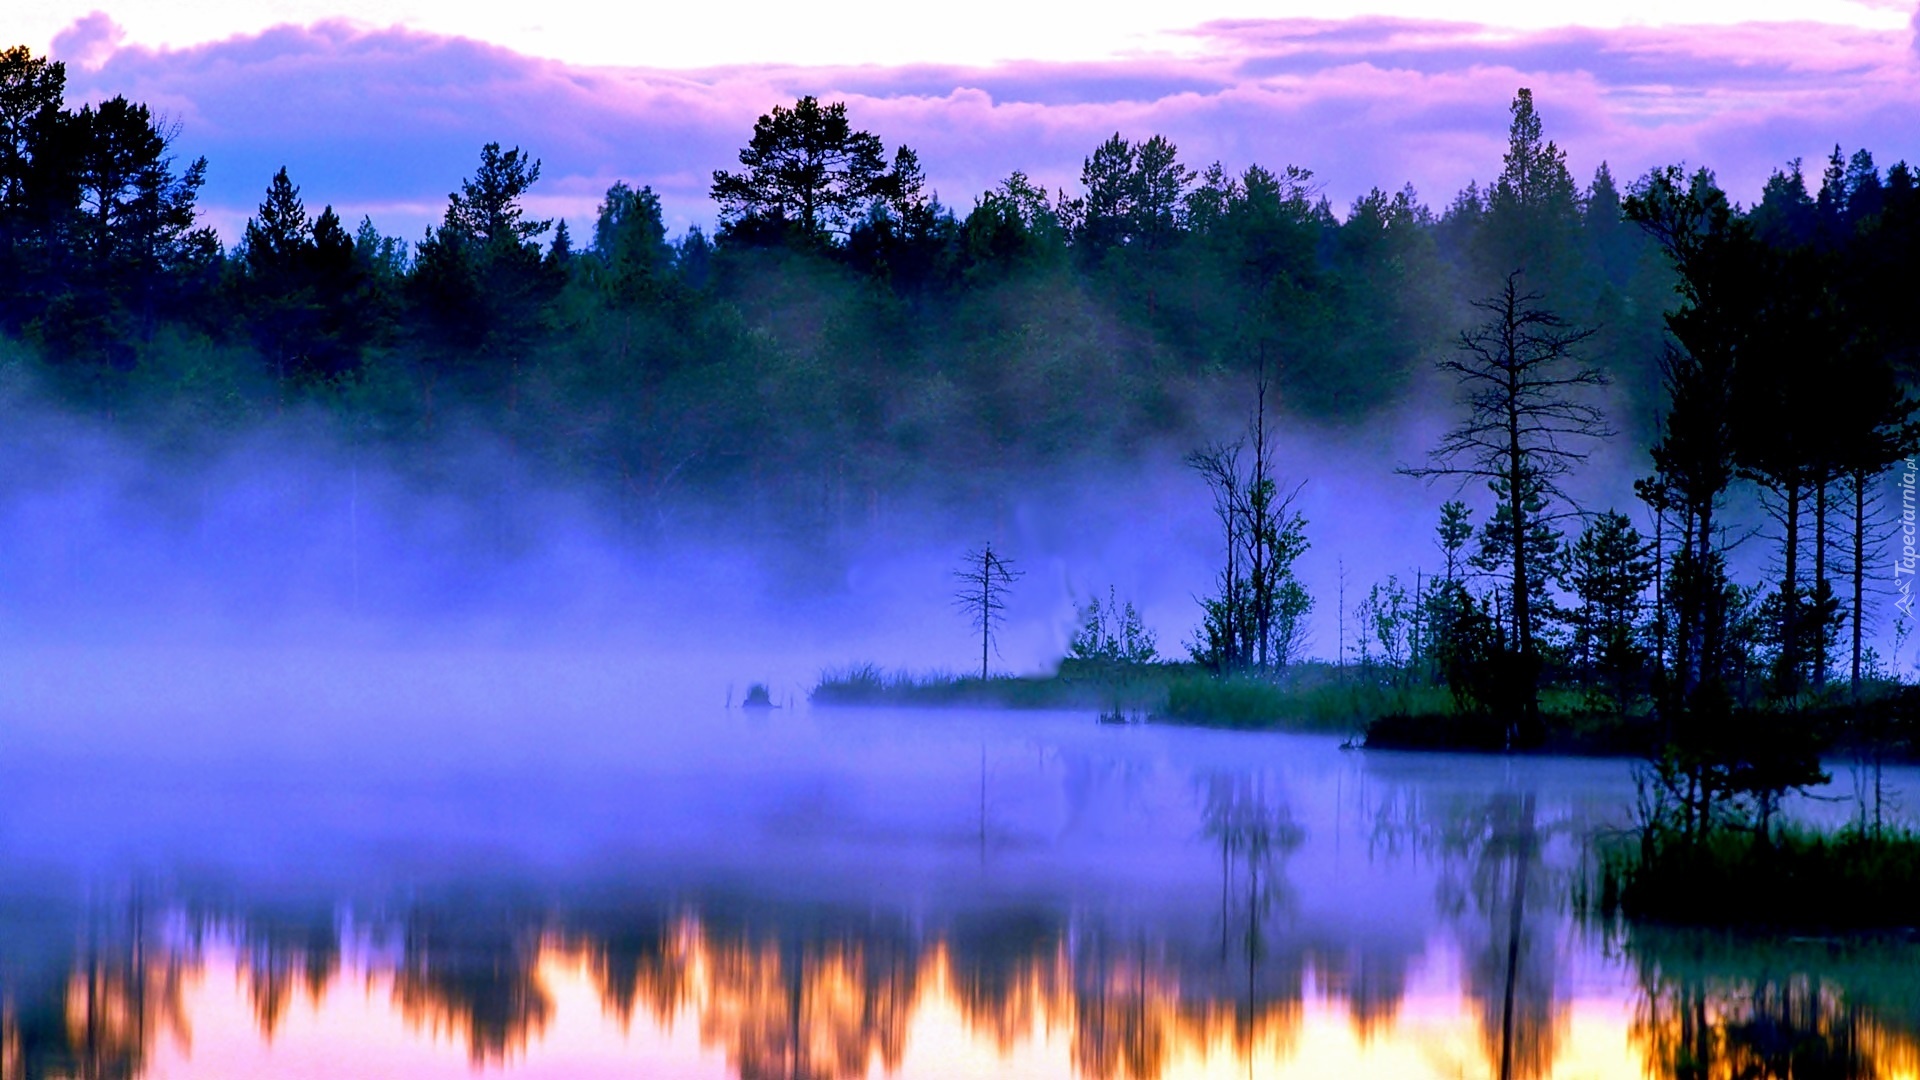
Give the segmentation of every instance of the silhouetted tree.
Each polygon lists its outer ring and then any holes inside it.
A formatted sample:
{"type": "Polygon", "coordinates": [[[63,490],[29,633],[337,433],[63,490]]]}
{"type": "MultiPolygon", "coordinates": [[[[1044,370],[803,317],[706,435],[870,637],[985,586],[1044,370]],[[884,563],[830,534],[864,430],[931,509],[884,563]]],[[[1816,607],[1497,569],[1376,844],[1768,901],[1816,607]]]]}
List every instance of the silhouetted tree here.
{"type": "Polygon", "coordinates": [[[1012,561],[997,555],[989,543],[980,548],[968,551],[953,576],[959,584],[953,596],[953,603],[966,614],[981,635],[981,679],[988,678],[990,653],[994,631],[1004,620],[1005,598],[1012,585],[1025,573],[1014,568],[1012,561]]]}
{"type": "Polygon", "coordinates": [[[961,226],[959,238],[962,271],[969,282],[987,282],[1017,272],[1034,270],[1058,264],[1066,253],[1066,234],[1059,215],[1044,189],[1033,184],[1025,174],[1017,170],[997,187],[981,195],[961,226]]]}
{"type": "Polygon", "coordinates": [[[441,224],[429,232],[417,246],[408,289],[422,330],[421,341],[440,367],[489,384],[505,384],[508,411],[515,407],[515,371],[533,342],[561,280],[546,263],[538,239],[553,226],[550,220],[527,218],[524,197],[540,176],[541,164],[517,148],[503,151],[496,141],[483,146],[479,168],[452,194],[441,224]]]}
{"type": "Polygon", "coordinates": [[[1579,359],[1578,349],[1592,331],[1575,328],[1543,306],[1538,293],[1522,291],[1517,270],[1496,296],[1474,302],[1489,320],[1461,335],[1454,355],[1439,362],[1439,368],[1457,381],[1468,416],[1448,432],[1431,456],[1432,465],[1402,470],[1415,477],[1485,480],[1499,501],[1504,532],[1489,533],[1490,543],[1503,548],[1511,611],[1508,647],[1514,655],[1512,738],[1527,739],[1537,735],[1538,640],[1544,614],[1533,607],[1550,570],[1531,557],[1539,548],[1542,525],[1566,499],[1557,482],[1587,456],[1577,443],[1610,435],[1596,406],[1584,399],[1587,391],[1605,384],[1603,375],[1579,359]]]}
{"type": "Polygon", "coordinates": [[[379,303],[369,295],[368,268],[362,265],[354,238],[349,236],[330,206],[311,222],[284,167],[274,177],[256,216],[248,220],[237,261],[240,314],[255,344],[278,379],[297,378],[322,381],[354,370],[359,365],[360,351],[378,326],[379,303]]]}
{"type": "Polygon", "coordinates": [[[1772,251],[1756,246],[1751,253],[1757,264],[1748,316],[1753,322],[1751,339],[1733,369],[1731,397],[1735,464],[1740,476],[1758,484],[1772,496],[1771,508],[1780,524],[1781,582],[1768,603],[1774,626],[1773,693],[1792,701],[1823,672],[1825,647],[1838,608],[1825,579],[1825,491],[1832,467],[1827,415],[1817,406],[1826,389],[1825,365],[1816,361],[1838,345],[1837,314],[1812,250],[1772,251]],[[1813,542],[1818,569],[1813,582],[1805,581],[1800,558],[1806,543],[1803,521],[1809,508],[1817,511],[1813,542]]]}
{"type": "Polygon", "coordinates": [[[1305,620],[1313,602],[1293,570],[1294,563],[1307,548],[1304,517],[1293,507],[1303,484],[1282,491],[1274,472],[1274,452],[1267,424],[1267,381],[1263,371],[1256,384],[1256,402],[1246,441],[1214,445],[1187,455],[1186,464],[1200,474],[1213,494],[1215,515],[1221,524],[1226,548],[1215,595],[1202,600],[1203,623],[1190,649],[1196,660],[1219,672],[1280,670],[1296,658],[1304,644],[1305,620]],[[1240,453],[1251,447],[1251,460],[1243,471],[1240,453]]]}
{"type": "Polygon", "coordinates": [[[852,128],[843,102],[823,106],[810,94],[799,99],[792,108],[777,106],[757,120],[750,143],[738,153],[743,172],[714,171],[710,195],[720,206],[724,236],[778,237],[791,228],[804,243],[825,244],[847,233],[872,204],[901,194],[903,179],[918,176],[918,160],[910,155],[895,161],[908,167],[906,173],[889,172],[882,141],[872,133],[852,128]]]}
{"type": "Polygon", "coordinates": [[[1589,523],[1565,555],[1567,587],[1579,601],[1571,616],[1575,633],[1574,648],[1586,686],[1604,689],[1616,711],[1624,714],[1650,659],[1642,635],[1641,615],[1654,570],[1650,546],[1624,514],[1609,510],[1589,523]]]}
{"type": "Polygon", "coordinates": [[[592,238],[592,250],[606,270],[605,281],[616,297],[630,303],[660,290],[664,275],[672,268],[675,253],[668,240],[659,199],[649,186],[634,190],[622,181],[609,188],[598,210],[592,238]]]}
{"type": "Polygon", "coordinates": [[[1433,676],[1444,681],[1455,651],[1453,635],[1473,602],[1466,585],[1465,576],[1469,566],[1466,544],[1472,537],[1471,511],[1462,500],[1454,499],[1443,504],[1434,539],[1442,557],[1442,573],[1432,583],[1425,595],[1423,617],[1426,639],[1420,651],[1433,662],[1433,676]]]}
{"type": "Polygon", "coordinates": [[[28,269],[27,254],[18,247],[28,240],[36,209],[30,197],[33,191],[30,172],[33,167],[37,137],[49,128],[64,102],[65,64],[34,55],[23,45],[0,51],[0,280],[9,283],[0,290],[0,319],[9,326],[31,309],[21,292],[28,269]]]}
{"type": "Polygon", "coordinates": [[[1512,101],[1509,139],[1500,176],[1487,188],[1485,219],[1475,234],[1479,266],[1488,286],[1517,268],[1533,286],[1567,302],[1573,299],[1573,286],[1581,268],[1576,265],[1581,212],[1579,191],[1565,163],[1565,152],[1544,137],[1544,127],[1529,89],[1520,88],[1512,101]]]}
{"type": "Polygon", "coordinates": [[[1725,680],[1732,663],[1726,576],[1717,513],[1735,474],[1734,367],[1747,348],[1753,329],[1751,302],[1757,258],[1751,226],[1734,215],[1728,201],[1705,171],[1686,178],[1676,167],[1653,172],[1637,184],[1625,204],[1627,213],[1663,247],[1675,268],[1679,304],[1665,315],[1672,341],[1661,359],[1668,400],[1658,439],[1650,449],[1654,474],[1639,492],[1653,507],[1678,515],[1678,546],[1666,578],[1673,623],[1671,676],[1665,682],[1664,712],[1677,715],[1700,688],[1725,680]]]}

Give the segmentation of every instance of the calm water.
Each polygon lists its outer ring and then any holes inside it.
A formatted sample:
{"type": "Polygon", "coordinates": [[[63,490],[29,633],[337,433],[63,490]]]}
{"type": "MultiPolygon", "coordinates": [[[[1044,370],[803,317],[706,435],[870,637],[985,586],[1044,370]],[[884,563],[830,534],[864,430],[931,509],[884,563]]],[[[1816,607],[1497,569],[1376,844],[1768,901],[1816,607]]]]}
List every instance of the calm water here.
{"type": "Polygon", "coordinates": [[[476,696],[373,703],[297,691],[234,709],[118,699],[93,712],[35,707],[31,691],[17,692],[0,746],[0,1077],[180,1077],[325,1076],[1046,1077],[1859,1077],[1920,1075],[1920,952],[1901,942],[1752,941],[1584,929],[1569,913],[1588,835],[1623,824],[1633,789],[1627,763],[1358,754],[1327,738],[1102,727],[1083,714],[782,710],[755,715],[636,686],[633,700],[558,687],[550,704],[476,696]]]}

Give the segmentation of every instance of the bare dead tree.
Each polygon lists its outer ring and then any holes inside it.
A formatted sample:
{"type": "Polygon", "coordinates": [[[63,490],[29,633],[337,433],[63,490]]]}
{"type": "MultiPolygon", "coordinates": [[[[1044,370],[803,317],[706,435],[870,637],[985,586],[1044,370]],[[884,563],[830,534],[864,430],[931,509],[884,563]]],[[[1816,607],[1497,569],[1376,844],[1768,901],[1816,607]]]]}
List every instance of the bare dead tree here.
{"type": "MultiPolygon", "coordinates": [[[[1500,502],[1496,514],[1506,519],[1494,535],[1509,577],[1511,647],[1529,672],[1537,670],[1535,626],[1540,616],[1531,603],[1548,572],[1530,559],[1529,544],[1537,528],[1571,512],[1571,504],[1558,481],[1588,457],[1578,443],[1612,435],[1599,408],[1588,400],[1588,390],[1606,385],[1605,375],[1579,358],[1579,350],[1595,331],[1576,327],[1544,306],[1542,294],[1523,290],[1517,270],[1509,275],[1501,291],[1472,305],[1488,316],[1485,322],[1461,333],[1454,354],[1437,365],[1457,382],[1467,413],[1432,452],[1428,466],[1401,468],[1403,474],[1428,479],[1484,480],[1500,502]]],[[[1521,688],[1520,705],[1529,723],[1537,713],[1537,686],[1521,688]]]]}
{"type": "Polygon", "coordinates": [[[1012,562],[994,553],[990,542],[979,549],[969,550],[952,576],[959,584],[953,596],[954,605],[966,613],[982,637],[981,679],[986,680],[994,631],[1004,620],[1004,603],[1007,591],[1025,573],[1014,568],[1012,562]]]}

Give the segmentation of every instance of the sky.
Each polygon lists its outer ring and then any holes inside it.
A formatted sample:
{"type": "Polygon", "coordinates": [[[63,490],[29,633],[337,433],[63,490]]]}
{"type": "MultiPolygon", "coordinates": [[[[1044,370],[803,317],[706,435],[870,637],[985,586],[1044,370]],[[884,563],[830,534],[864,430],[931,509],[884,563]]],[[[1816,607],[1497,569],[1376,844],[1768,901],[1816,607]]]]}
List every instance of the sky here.
{"type": "Polygon", "coordinates": [[[71,99],[126,95],[157,107],[176,128],[179,152],[211,161],[204,201],[210,221],[232,238],[283,164],[315,210],[323,203],[411,240],[435,219],[488,140],[523,147],[544,162],[533,209],[586,226],[601,195],[616,179],[656,189],[675,228],[712,221],[711,171],[731,166],[757,115],[806,93],[846,102],[855,124],[915,150],[942,201],[962,210],[1016,168],[1053,187],[1073,187],[1083,159],[1108,134],[1170,136],[1190,166],[1303,165],[1339,211],[1370,189],[1412,185],[1429,205],[1444,206],[1465,183],[1497,174],[1513,90],[1530,86],[1547,126],[1583,182],[1603,160],[1623,179],[1671,162],[1711,166],[1737,197],[1752,199],[1770,170],[1797,156],[1820,162],[1835,146],[1871,149],[1880,164],[1920,160],[1920,14],[1913,0],[1570,0],[1549,4],[1483,0],[1326,0],[1311,7],[1249,0],[1084,4],[982,0],[960,8],[863,0],[830,4],[625,4],[556,0],[527,4],[344,0],[122,0],[110,7],[29,0],[5,19],[14,39],[68,62],[71,99]]]}

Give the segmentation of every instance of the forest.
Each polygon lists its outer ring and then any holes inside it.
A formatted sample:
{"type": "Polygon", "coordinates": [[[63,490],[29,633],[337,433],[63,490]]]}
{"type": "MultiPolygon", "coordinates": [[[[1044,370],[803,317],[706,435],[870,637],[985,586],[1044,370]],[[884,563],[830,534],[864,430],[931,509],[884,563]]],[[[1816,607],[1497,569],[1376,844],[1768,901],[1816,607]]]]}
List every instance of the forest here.
{"type": "Polygon", "coordinates": [[[57,406],[101,419],[161,453],[192,457],[291,411],[321,417],[343,440],[424,481],[477,482],[456,468],[465,435],[483,431],[537,473],[590,492],[637,540],[673,527],[721,527],[808,545],[900,527],[931,504],[991,517],[1026,480],[1083,464],[1122,465],[1157,449],[1185,453],[1222,524],[1220,589],[1198,609],[1192,658],[1211,672],[1273,674],[1301,658],[1300,617],[1317,602],[1290,572],[1312,537],[1269,450],[1270,431],[1296,419],[1366,431],[1424,377],[1460,390],[1434,455],[1403,470],[1472,493],[1442,509],[1429,575],[1364,584],[1338,651],[1389,683],[1445,688],[1453,715],[1502,717],[1470,738],[1511,746],[1542,742],[1541,688],[1569,691],[1580,709],[1632,716],[1814,704],[1888,671],[1872,642],[1900,511],[1889,473],[1913,451],[1920,327],[1911,300],[1920,211],[1914,169],[1837,147],[1823,164],[1783,163],[1750,205],[1721,190],[1709,167],[1664,166],[1623,182],[1604,163],[1582,184],[1524,88],[1514,96],[1505,157],[1437,210],[1409,186],[1377,189],[1337,209],[1304,165],[1188,163],[1165,137],[1116,134],[1086,155],[1076,191],[1047,191],[1018,171],[964,209],[941,204],[916,153],[860,129],[844,105],[806,97],[763,114],[734,161],[712,171],[718,227],[669,236],[653,191],[615,182],[584,237],[525,208],[541,172],[535,149],[487,144],[448,198],[442,223],[412,241],[343,218],[281,169],[235,244],[224,244],[195,205],[210,163],[178,157],[178,133],[141,102],[68,103],[63,65],[19,46],[0,55],[0,354],[57,406]],[[1645,447],[1636,506],[1576,506],[1563,485],[1605,438],[1645,447]],[[1727,552],[1766,545],[1765,577],[1736,582],[1727,552]],[[1734,498],[1762,507],[1762,525],[1727,514],[1734,498]]]}
{"type": "MultiPolygon", "coordinates": [[[[59,400],[168,445],[210,440],[297,407],[325,410],[345,432],[426,470],[449,429],[473,425],[504,438],[524,460],[600,492],[639,528],[704,512],[731,517],[752,506],[765,527],[801,534],[874,525],[909,491],[971,506],[1006,498],[1010,478],[1073,461],[1121,462],[1151,446],[1194,447],[1216,432],[1222,401],[1245,400],[1259,368],[1272,369],[1275,401],[1291,415],[1365,426],[1448,346],[1473,309],[1517,264],[1565,318],[1600,328],[1590,353],[1635,399],[1620,418],[1642,435],[1660,388],[1656,362],[1674,278],[1656,243],[1622,215],[1623,187],[1604,166],[1583,187],[1533,117],[1498,179],[1433,210],[1410,188],[1375,190],[1344,209],[1330,205],[1307,167],[1184,163],[1167,139],[1113,137],[1087,155],[1078,192],[1046,191],[1018,172],[964,209],[940,205],[917,155],[861,131],[843,107],[807,98],[762,117],[736,163],[714,162],[718,228],[668,236],[651,190],[613,184],[586,237],[523,209],[541,174],[536,148],[478,147],[472,175],[452,178],[443,223],[415,240],[384,235],[373,220],[346,221],[289,175],[260,176],[261,204],[238,241],[226,247],[195,208],[209,162],[180,160],[174,132],[148,106],[120,99],[74,107],[63,99],[63,66],[16,47],[0,68],[0,326],[10,357],[32,366],[59,400]]],[[[1833,163],[1817,201],[1792,194],[1799,174],[1783,175],[1765,202],[1784,236],[1825,239],[1891,200],[1905,212],[1908,170],[1881,173],[1864,151],[1833,163]]]]}

